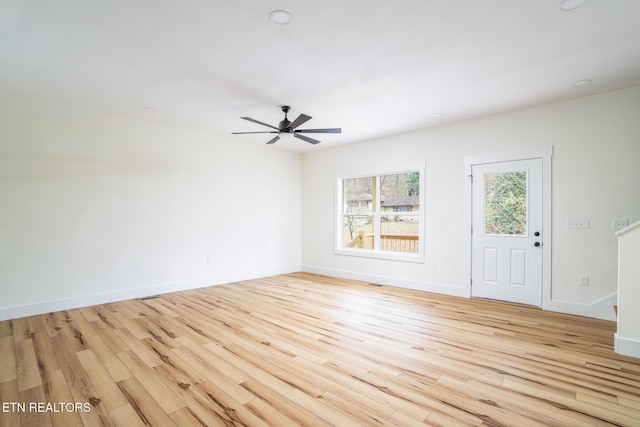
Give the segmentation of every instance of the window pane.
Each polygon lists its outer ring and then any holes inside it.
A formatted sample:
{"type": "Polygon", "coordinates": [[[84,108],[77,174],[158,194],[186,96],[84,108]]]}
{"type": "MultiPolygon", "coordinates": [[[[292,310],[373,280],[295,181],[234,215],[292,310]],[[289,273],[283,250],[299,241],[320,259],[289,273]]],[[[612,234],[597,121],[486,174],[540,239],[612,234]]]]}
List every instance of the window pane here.
{"type": "Polygon", "coordinates": [[[489,234],[510,235],[526,235],[527,207],[527,175],[526,171],[518,171],[505,173],[487,174],[485,177],[485,233],[489,234]]]}
{"type": "Polygon", "coordinates": [[[415,253],[419,253],[419,216],[415,215],[405,214],[405,215],[394,213],[393,215],[381,215],[381,241],[380,239],[381,250],[386,251],[415,253]]]}
{"type": "Polygon", "coordinates": [[[387,251],[417,253],[419,240],[419,223],[420,199],[419,172],[411,172],[381,176],[381,231],[380,250],[387,251]]]}
{"type": "Polygon", "coordinates": [[[361,178],[343,179],[343,212],[373,212],[375,204],[373,196],[374,192],[374,182],[373,177],[365,177],[361,178]]]}
{"type": "Polygon", "coordinates": [[[396,213],[409,212],[419,212],[420,208],[419,203],[419,172],[413,172],[381,176],[381,212],[384,213],[392,212],[396,213]]]}
{"type": "Polygon", "coordinates": [[[373,237],[374,233],[373,217],[368,215],[345,215],[343,218],[343,236],[342,234],[343,247],[348,247],[364,249],[373,249],[374,241],[373,237]]]}

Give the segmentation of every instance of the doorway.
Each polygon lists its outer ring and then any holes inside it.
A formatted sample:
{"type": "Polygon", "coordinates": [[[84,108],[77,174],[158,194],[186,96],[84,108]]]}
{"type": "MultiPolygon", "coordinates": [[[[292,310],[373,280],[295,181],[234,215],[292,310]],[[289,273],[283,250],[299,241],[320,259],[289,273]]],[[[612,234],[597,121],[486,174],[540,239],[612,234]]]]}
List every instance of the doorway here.
{"type": "Polygon", "coordinates": [[[550,149],[548,158],[532,156],[527,152],[521,154],[476,156],[466,159],[469,182],[469,218],[471,226],[470,236],[469,293],[471,297],[487,298],[544,307],[550,299],[550,201],[549,192],[550,173],[544,168],[550,165],[550,149]]]}

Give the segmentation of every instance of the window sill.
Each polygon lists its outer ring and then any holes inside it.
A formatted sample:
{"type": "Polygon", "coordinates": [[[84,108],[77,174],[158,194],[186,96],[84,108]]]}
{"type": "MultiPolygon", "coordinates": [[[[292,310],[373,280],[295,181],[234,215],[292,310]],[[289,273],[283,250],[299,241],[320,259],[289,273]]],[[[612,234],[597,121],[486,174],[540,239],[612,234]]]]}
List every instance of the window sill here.
{"type": "Polygon", "coordinates": [[[424,263],[424,256],[420,253],[408,253],[384,251],[378,251],[370,249],[358,249],[340,248],[334,250],[334,254],[339,255],[353,256],[358,257],[380,259],[394,261],[398,261],[418,263],[424,263]]]}

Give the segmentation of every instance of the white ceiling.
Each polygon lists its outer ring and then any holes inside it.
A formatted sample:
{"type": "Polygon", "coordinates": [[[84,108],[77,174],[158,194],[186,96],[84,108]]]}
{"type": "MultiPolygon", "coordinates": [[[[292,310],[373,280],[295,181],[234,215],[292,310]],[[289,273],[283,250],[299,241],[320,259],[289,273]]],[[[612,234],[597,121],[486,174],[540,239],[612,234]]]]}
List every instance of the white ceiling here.
{"type": "Polygon", "coordinates": [[[111,113],[198,130],[263,145],[272,135],[228,135],[233,131],[270,130],[239,118],[245,116],[276,125],[282,118],[281,105],[291,105],[290,121],[302,112],[315,117],[300,128],[342,127],[344,133],[316,135],[324,143],[314,146],[297,139],[277,142],[279,147],[301,152],[563,100],[640,84],[640,0],[588,0],[575,10],[563,11],[558,0],[74,0],[0,0],[0,89],[111,113]],[[267,17],[275,9],[285,9],[293,15],[287,25],[273,24],[267,17]],[[589,78],[592,84],[574,88],[573,82],[589,78]],[[144,111],[152,106],[157,112],[144,111]]]}

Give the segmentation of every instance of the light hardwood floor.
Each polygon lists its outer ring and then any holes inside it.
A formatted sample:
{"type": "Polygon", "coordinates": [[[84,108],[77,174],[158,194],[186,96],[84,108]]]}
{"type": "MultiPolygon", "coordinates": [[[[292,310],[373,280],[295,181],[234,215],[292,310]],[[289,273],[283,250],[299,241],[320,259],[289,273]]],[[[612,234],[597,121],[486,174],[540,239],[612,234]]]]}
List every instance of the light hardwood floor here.
{"type": "Polygon", "coordinates": [[[474,299],[470,300],[302,273],[297,273],[165,295],[152,299],[126,301],[0,322],[0,426],[148,425],[161,426],[249,425],[253,426],[326,425],[561,426],[640,425],[640,360],[614,354],[612,346],[615,323],[548,312],[521,305],[474,299]],[[29,411],[31,402],[51,405],[50,412],[29,411]],[[66,412],[61,403],[79,403],[84,411],[66,412]]]}

